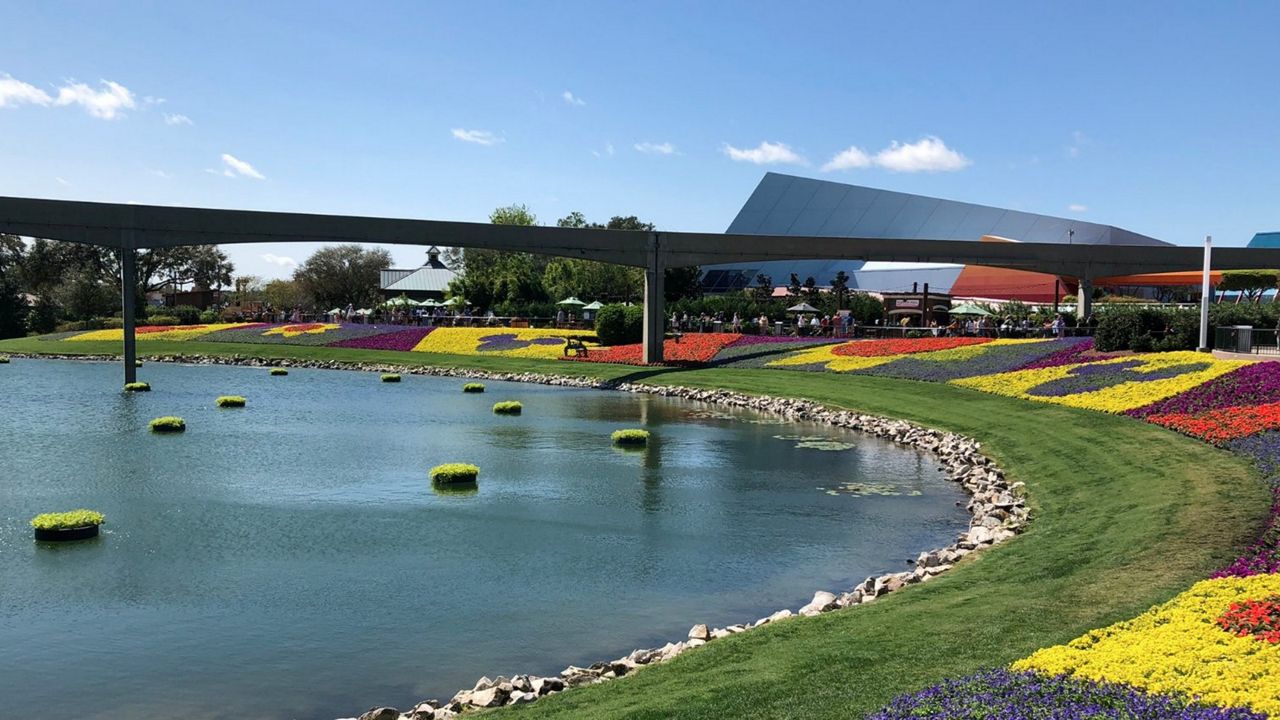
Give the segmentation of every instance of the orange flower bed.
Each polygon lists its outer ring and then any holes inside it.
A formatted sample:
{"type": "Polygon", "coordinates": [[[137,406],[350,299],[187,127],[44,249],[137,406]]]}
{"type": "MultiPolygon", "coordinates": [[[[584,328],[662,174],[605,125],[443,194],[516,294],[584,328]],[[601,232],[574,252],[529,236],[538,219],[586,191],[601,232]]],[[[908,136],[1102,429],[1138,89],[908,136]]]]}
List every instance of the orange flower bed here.
{"type": "Polygon", "coordinates": [[[1160,414],[1148,416],[1148,421],[1215,444],[1219,444],[1267,430],[1280,428],[1280,403],[1269,403],[1264,405],[1228,407],[1197,414],[1160,414]]]}
{"type": "MultiPolygon", "coordinates": [[[[721,349],[740,338],[742,334],[732,333],[693,333],[684,335],[679,341],[669,339],[664,342],[664,364],[697,363],[706,363],[713,359],[721,349]]],[[[587,356],[573,356],[560,358],[565,360],[636,365],[644,365],[642,344],[624,345],[589,349],[587,356]]]]}
{"type": "Polygon", "coordinates": [[[856,341],[839,345],[832,349],[833,355],[852,357],[878,357],[939,351],[991,342],[991,338],[963,337],[928,337],[924,338],[912,338],[856,341]]]}

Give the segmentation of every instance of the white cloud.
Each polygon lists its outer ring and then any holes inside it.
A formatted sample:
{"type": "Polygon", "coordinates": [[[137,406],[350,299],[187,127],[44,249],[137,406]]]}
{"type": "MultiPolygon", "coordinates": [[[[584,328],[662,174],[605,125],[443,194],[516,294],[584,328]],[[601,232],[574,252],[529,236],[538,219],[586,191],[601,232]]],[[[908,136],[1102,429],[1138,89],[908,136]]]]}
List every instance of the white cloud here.
{"type": "Polygon", "coordinates": [[[576,96],[571,91],[567,90],[561,94],[562,99],[568,104],[574,106],[586,106],[586,101],[576,96]]]}
{"type": "Polygon", "coordinates": [[[1079,157],[1083,148],[1090,143],[1090,139],[1085,136],[1083,132],[1077,130],[1072,132],[1072,143],[1065,148],[1066,153],[1069,158],[1075,158],[1079,157]]]}
{"type": "Polygon", "coordinates": [[[173,126],[182,125],[194,125],[193,121],[188,116],[181,114],[176,114],[164,113],[163,117],[165,124],[173,126]]]}
{"type": "Polygon", "coordinates": [[[165,180],[172,179],[172,175],[163,170],[157,169],[151,169],[146,171],[149,174],[165,180]]]}
{"type": "Polygon", "coordinates": [[[80,105],[91,115],[98,118],[109,120],[122,117],[122,110],[135,108],[137,104],[133,94],[129,89],[115,82],[104,80],[100,82],[104,89],[96,90],[83,83],[72,83],[59,88],[58,95],[54,102],[58,106],[80,105]]]}
{"type": "Polygon", "coordinates": [[[1068,205],[1068,211],[1076,213],[1082,213],[1087,212],[1088,208],[1086,205],[1076,203],[1068,205]]]}
{"type": "Polygon", "coordinates": [[[678,154],[676,147],[669,142],[658,143],[646,142],[642,142],[634,145],[634,149],[642,153],[648,154],[669,155],[678,154]]]}
{"type": "Polygon", "coordinates": [[[287,256],[282,256],[271,253],[260,254],[261,259],[268,263],[276,265],[282,268],[295,267],[299,264],[294,258],[287,256]]]}
{"type": "Polygon", "coordinates": [[[247,177],[259,180],[265,180],[265,177],[249,163],[227,153],[222,153],[221,158],[224,167],[220,173],[227,177],[247,177]]]}
{"type": "Polygon", "coordinates": [[[491,146],[503,142],[504,139],[487,130],[478,130],[472,129],[454,128],[450,131],[454,138],[461,141],[478,144],[486,146],[491,146]]]}
{"type": "Polygon", "coordinates": [[[877,153],[874,159],[876,165],[895,172],[944,172],[960,170],[970,165],[971,161],[963,155],[947,147],[941,139],[933,136],[927,136],[916,142],[904,144],[897,141],[892,142],[890,146],[877,153]]]}
{"type": "Polygon", "coordinates": [[[837,170],[860,169],[870,167],[873,163],[872,157],[856,146],[852,146],[837,154],[821,168],[824,173],[837,170]]]}
{"type": "Polygon", "coordinates": [[[32,104],[46,106],[52,102],[51,96],[46,92],[27,83],[18,80],[6,74],[0,73],[0,108],[7,107],[15,107],[22,104],[32,104]]]}
{"type": "Polygon", "coordinates": [[[757,147],[744,149],[725,144],[723,150],[732,160],[760,164],[805,164],[806,160],[795,152],[787,145],[783,143],[773,143],[763,140],[757,147]]]}
{"type": "Polygon", "coordinates": [[[66,187],[70,187],[72,185],[69,181],[59,176],[54,179],[61,185],[66,187]]]}

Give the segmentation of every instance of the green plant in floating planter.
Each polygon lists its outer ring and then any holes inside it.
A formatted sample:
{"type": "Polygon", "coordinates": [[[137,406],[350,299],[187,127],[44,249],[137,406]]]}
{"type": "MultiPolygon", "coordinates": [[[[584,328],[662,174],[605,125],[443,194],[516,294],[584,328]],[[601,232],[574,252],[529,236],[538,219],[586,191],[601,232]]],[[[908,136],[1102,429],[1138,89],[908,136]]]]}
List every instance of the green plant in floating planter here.
{"type": "Polygon", "coordinates": [[[623,446],[643,446],[647,444],[650,437],[650,433],[642,429],[621,429],[613,432],[611,437],[613,444],[623,446]]]}
{"type": "Polygon", "coordinates": [[[31,526],[37,530],[62,530],[101,525],[106,521],[102,513],[85,509],[78,509],[74,511],[39,514],[30,521],[31,526]]]}
{"type": "Polygon", "coordinates": [[[401,377],[399,374],[391,373],[387,373],[381,375],[381,381],[385,383],[397,383],[401,382],[401,377]]]}
{"type": "Polygon", "coordinates": [[[492,411],[497,414],[514,415],[518,415],[522,413],[522,404],[517,401],[502,401],[494,404],[492,411]]]}
{"type": "Polygon", "coordinates": [[[185,431],[186,427],[185,422],[182,418],[174,416],[164,416],[152,420],[149,424],[151,431],[157,433],[180,433],[185,431]]]}
{"type": "Polygon", "coordinates": [[[288,371],[283,368],[276,367],[271,369],[269,374],[273,376],[284,376],[288,375],[288,371]]]}
{"type": "Polygon", "coordinates": [[[222,408],[241,408],[246,406],[246,399],[242,396],[219,396],[215,402],[217,407],[222,408]]]}
{"type": "Polygon", "coordinates": [[[429,474],[433,484],[456,484],[475,483],[478,476],[479,469],[476,465],[464,463],[449,463],[436,466],[431,469],[429,474]]]}
{"type": "Polygon", "coordinates": [[[462,389],[464,393],[482,393],[486,390],[484,384],[480,383],[476,383],[467,383],[463,385],[462,389]]]}
{"type": "Polygon", "coordinates": [[[10,357],[8,356],[0,356],[0,364],[9,364],[10,362],[10,357]]]}
{"type": "Polygon", "coordinates": [[[143,361],[139,360],[135,360],[134,365],[136,367],[142,367],[143,365],[143,361]]]}
{"type": "Polygon", "coordinates": [[[131,382],[124,385],[124,390],[127,392],[149,392],[151,389],[149,384],[145,382],[131,382]]]}

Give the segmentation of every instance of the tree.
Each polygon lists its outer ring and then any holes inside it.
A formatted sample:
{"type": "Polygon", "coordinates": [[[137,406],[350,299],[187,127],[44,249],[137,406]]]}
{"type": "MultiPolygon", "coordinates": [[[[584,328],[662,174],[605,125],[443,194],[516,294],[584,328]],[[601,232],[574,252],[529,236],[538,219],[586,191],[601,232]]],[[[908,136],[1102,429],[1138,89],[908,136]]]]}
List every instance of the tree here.
{"type": "Polygon", "coordinates": [[[797,274],[791,272],[787,288],[788,296],[793,297],[799,296],[802,290],[802,285],[797,274]]]}
{"type": "Polygon", "coordinates": [[[1280,271],[1272,270],[1230,270],[1222,272],[1222,279],[1218,285],[1218,289],[1228,291],[1241,291],[1250,302],[1255,302],[1260,299],[1265,291],[1277,288],[1277,281],[1280,277],[1280,271]]]}
{"type": "Polygon", "coordinates": [[[19,282],[25,251],[25,244],[15,235],[0,235],[0,339],[25,336],[25,323],[27,304],[20,287],[19,282]]]}
{"type": "Polygon", "coordinates": [[[774,289],[772,277],[761,273],[756,275],[755,282],[755,286],[753,289],[753,295],[756,300],[761,301],[766,300],[771,297],[774,289]]]}
{"type": "Polygon", "coordinates": [[[380,271],[389,267],[391,262],[390,254],[384,249],[365,249],[355,243],[321,248],[294,271],[293,279],[314,305],[326,309],[334,307],[345,307],[349,304],[358,307],[374,305],[379,299],[380,281],[380,271]]]}
{"type": "Polygon", "coordinates": [[[849,276],[843,270],[839,270],[831,281],[831,285],[832,293],[836,301],[836,306],[838,310],[844,309],[845,302],[848,292],[848,286],[849,276]]]}
{"type": "Polygon", "coordinates": [[[803,282],[803,288],[806,301],[812,305],[816,305],[819,298],[819,293],[815,279],[811,275],[803,282]]]}
{"type": "MultiPolygon", "coordinates": [[[[261,286],[261,294],[264,301],[273,308],[282,309],[297,307],[305,307],[308,303],[308,294],[296,280],[274,279],[261,286]]],[[[326,310],[333,306],[325,305],[321,310],[326,310]]]]}

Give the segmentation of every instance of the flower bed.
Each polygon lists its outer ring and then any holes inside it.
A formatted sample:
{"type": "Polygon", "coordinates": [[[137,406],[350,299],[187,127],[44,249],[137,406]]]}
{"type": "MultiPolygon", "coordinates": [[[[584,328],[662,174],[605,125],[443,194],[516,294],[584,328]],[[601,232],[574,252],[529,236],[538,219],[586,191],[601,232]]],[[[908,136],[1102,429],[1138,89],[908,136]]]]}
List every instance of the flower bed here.
{"type": "Polygon", "coordinates": [[[988,343],[993,341],[989,338],[967,337],[927,337],[925,338],[910,338],[852,341],[832,348],[832,353],[837,356],[860,357],[875,357],[933,352],[988,343]]]}
{"type": "Polygon", "coordinates": [[[1154,415],[1181,414],[1193,414],[1232,407],[1261,405],[1280,402],[1280,362],[1272,361],[1247,364],[1188,391],[1163,400],[1145,405],[1128,412],[1131,416],[1144,418],[1154,415]]]}
{"type": "Polygon", "coordinates": [[[1280,428],[1280,402],[1254,406],[1229,407],[1196,414],[1159,414],[1147,416],[1146,421],[1216,444],[1223,444],[1228,441],[1265,431],[1280,428]]]}
{"type": "Polygon", "coordinates": [[[595,346],[594,332],[579,330],[533,329],[519,328],[438,328],[424,336],[414,348],[413,352],[442,353],[464,355],[483,355],[551,359],[562,356],[566,338],[579,338],[590,347],[595,346]]]}
{"type": "Polygon", "coordinates": [[[1124,358],[1118,358],[1091,363],[1008,372],[952,380],[953,384],[998,394],[1113,413],[1119,413],[1179,394],[1240,367],[1242,362],[1217,360],[1196,352],[1172,352],[1124,358]]]}
{"type": "Polygon", "coordinates": [[[386,333],[338,340],[328,344],[329,347],[397,351],[409,352],[413,350],[422,340],[436,328],[432,327],[414,327],[386,333]]]}
{"type": "Polygon", "coordinates": [[[1088,718],[1127,720],[1264,720],[1267,716],[1242,708],[1222,709],[1193,702],[1174,694],[1149,694],[1126,685],[1059,676],[1047,677],[1031,672],[1013,672],[1002,669],[995,669],[958,680],[951,680],[893,700],[887,707],[869,716],[867,720],[1083,720],[1088,718]]]}
{"type": "Polygon", "coordinates": [[[359,324],[309,323],[305,324],[257,324],[218,331],[201,339],[208,342],[313,346],[332,345],[342,341],[381,335],[401,330],[403,326],[391,326],[359,324]]]}
{"type": "Polygon", "coordinates": [[[1126,683],[1155,693],[1178,693],[1224,707],[1243,706],[1259,712],[1280,713],[1280,648],[1249,637],[1239,637],[1223,631],[1217,621],[1236,603],[1280,594],[1280,575],[1257,575],[1245,578],[1229,577],[1202,581],[1163,605],[1157,606],[1135,618],[1088,633],[1066,644],[1041,650],[1011,666],[1016,670],[1033,670],[1051,675],[1068,674],[1078,678],[1126,683]]]}
{"type": "Polygon", "coordinates": [[[1109,358],[1105,356],[1097,356],[1093,355],[1095,344],[1093,338],[1067,339],[1063,348],[1047,356],[1035,360],[1025,365],[1014,369],[1023,370],[1038,369],[1096,361],[1109,358]]]}
{"type": "MultiPolygon", "coordinates": [[[[177,341],[187,341],[208,336],[221,331],[248,327],[254,324],[244,323],[224,323],[220,324],[159,326],[142,326],[135,328],[135,337],[140,342],[154,340],[177,341]]],[[[64,338],[66,342],[109,341],[123,342],[123,329],[105,329],[101,330],[83,332],[64,338]]]]}
{"type": "Polygon", "coordinates": [[[944,382],[993,373],[1004,373],[1055,353],[1077,342],[1077,339],[1003,339],[984,344],[902,357],[866,370],[865,374],[933,382],[944,382]]]}
{"type": "MultiPolygon", "coordinates": [[[[714,359],[721,350],[743,336],[731,333],[692,333],[683,335],[680,340],[670,339],[664,341],[664,364],[706,363],[714,359]]],[[[561,359],[577,361],[639,365],[643,365],[643,349],[641,343],[618,346],[591,348],[585,356],[562,357],[561,359]]]]}

